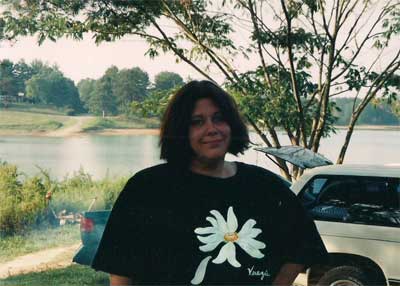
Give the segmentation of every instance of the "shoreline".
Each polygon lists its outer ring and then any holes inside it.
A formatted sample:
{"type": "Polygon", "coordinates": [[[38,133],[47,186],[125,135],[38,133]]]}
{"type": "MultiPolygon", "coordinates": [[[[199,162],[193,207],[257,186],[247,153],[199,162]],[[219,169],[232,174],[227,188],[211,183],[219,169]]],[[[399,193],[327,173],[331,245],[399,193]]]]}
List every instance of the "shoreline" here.
{"type": "MultiPolygon", "coordinates": [[[[385,130],[400,131],[400,125],[362,125],[358,125],[356,126],[355,126],[354,130],[385,130]]],[[[334,127],[340,130],[347,130],[347,126],[336,126],[334,127]]]]}
{"type": "Polygon", "coordinates": [[[0,129],[0,136],[22,136],[45,137],[70,137],[81,136],[94,135],[109,136],[113,136],[120,135],[118,136],[147,135],[159,135],[159,129],[146,128],[142,129],[107,129],[95,131],[91,131],[83,132],[80,131],[68,133],[62,132],[58,133],[56,130],[52,131],[32,131],[16,130],[12,130],[0,129]]]}
{"type": "MultiPolygon", "coordinates": [[[[73,132],[61,132],[64,130],[40,131],[34,131],[14,130],[0,129],[0,136],[23,136],[46,137],[62,137],[83,136],[90,135],[113,136],[124,136],[147,135],[159,135],[160,130],[157,128],[144,128],[142,129],[137,128],[133,129],[106,129],[95,131],[91,131],[83,132],[76,130],[71,131],[73,132]]],[[[355,127],[354,130],[365,130],[388,131],[400,131],[400,126],[380,125],[361,125],[355,127]]],[[[339,130],[346,130],[348,126],[334,126],[339,130]]],[[[249,128],[250,131],[253,131],[252,128],[249,128]]]]}

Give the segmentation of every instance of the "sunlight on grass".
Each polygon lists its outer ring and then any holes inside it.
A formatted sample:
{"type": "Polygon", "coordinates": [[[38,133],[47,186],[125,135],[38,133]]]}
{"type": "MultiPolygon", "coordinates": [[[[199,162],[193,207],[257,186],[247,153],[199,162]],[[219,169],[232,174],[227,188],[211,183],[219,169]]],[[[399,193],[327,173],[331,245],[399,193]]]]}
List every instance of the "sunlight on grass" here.
{"type": "Polygon", "coordinates": [[[159,120],[152,118],[140,118],[126,119],[121,117],[103,118],[99,117],[91,120],[86,123],[83,127],[83,131],[97,131],[107,129],[136,129],[155,128],[159,128],[159,120]]]}
{"type": "Polygon", "coordinates": [[[18,235],[3,237],[0,238],[0,262],[8,261],[18,256],[49,248],[54,247],[71,245],[80,242],[80,235],[79,224],[67,225],[60,227],[45,229],[32,230],[22,235],[18,235]]]}
{"type": "Polygon", "coordinates": [[[11,111],[6,111],[2,110],[0,113],[0,129],[12,130],[31,131],[40,131],[55,130],[65,125],[72,125],[71,118],[67,116],[55,115],[51,115],[32,113],[27,112],[11,111]]]}
{"type": "Polygon", "coordinates": [[[61,286],[75,286],[87,285],[96,286],[109,285],[109,280],[108,275],[102,272],[97,272],[88,267],[84,266],[76,265],[72,265],[62,269],[57,269],[40,272],[19,275],[0,280],[0,285],[3,286],[29,285],[30,286],[54,285],[61,286]]]}

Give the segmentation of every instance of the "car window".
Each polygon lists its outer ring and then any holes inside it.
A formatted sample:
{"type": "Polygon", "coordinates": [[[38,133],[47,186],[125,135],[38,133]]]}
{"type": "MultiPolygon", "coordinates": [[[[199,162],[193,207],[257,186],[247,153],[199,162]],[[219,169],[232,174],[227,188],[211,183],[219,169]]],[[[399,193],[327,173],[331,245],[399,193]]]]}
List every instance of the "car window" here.
{"type": "Polygon", "coordinates": [[[299,194],[299,197],[306,208],[314,218],[318,220],[333,221],[348,223],[367,224],[400,227],[400,184],[399,179],[395,178],[364,177],[360,176],[318,176],[311,179],[299,194]]]}
{"type": "Polygon", "coordinates": [[[397,184],[396,182],[394,186],[395,192],[395,198],[396,196],[395,200],[396,204],[395,208],[400,212],[400,179],[397,179],[397,184]]]}
{"type": "Polygon", "coordinates": [[[362,186],[363,184],[364,191],[362,195],[356,202],[357,203],[371,205],[387,206],[388,208],[391,204],[390,195],[390,181],[384,178],[380,179],[371,179],[367,178],[361,180],[362,186]]]}
{"type": "Polygon", "coordinates": [[[353,178],[348,178],[340,177],[338,178],[330,179],[324,187],[318,197],[318,202],[322,204],[329,204],[337,202],[340,202],[346,205],[348,205],[358,201],[362,195],[362,191],[361,190],[360,185],[357,180],[353,178]]]}
{"type": "Polygon", "coordinates": [[[317,177],[310,181],[306,186],[303,193],[303,201],[309,202],[311,203],[315,201],[328,179],[326,178],[319,178],[317,177]]]}

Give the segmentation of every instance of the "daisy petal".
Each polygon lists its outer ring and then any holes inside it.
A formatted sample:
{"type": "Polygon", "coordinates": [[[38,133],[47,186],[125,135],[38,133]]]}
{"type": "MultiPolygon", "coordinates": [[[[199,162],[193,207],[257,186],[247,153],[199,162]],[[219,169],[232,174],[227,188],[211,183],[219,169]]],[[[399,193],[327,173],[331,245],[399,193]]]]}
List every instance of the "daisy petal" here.
{"type": "Polygon", "coordinates": [[[207,266],[209,261],[212,257],[210,256],[208,256],[201,261],[198,267],[192,280],[191,281],[192,284],[196,285],[200,284],[203,280],[205,275],[207,266]]]}
{"type": "Polygon", "coordinates": [[[236,268],[241,267],[241,264],[237,261],[236,256],[236,248],[234,244],[235,243],[228,243],[229,245],[229,250],[227,255],[227,259],[230,264],[236,268]]]}
{"type": "Polygon", "coordinates": [[[233,251],[232,250],[231,246],[233,245],[234,246],[232,242],[228,242],[221,248],[218,255],[212,262],[216,264],[222,264],[227,258],[229,254],[229,251],[233,251]]]}
{"type": "Polygon", "coordinates": [[[210,243],[200,246],[199,249],[204,252],[209,252],[214,250],[221,242],[217,242],[213,243],[210,243]]]}
{"type": "Polygon", "coordinates": [[[218,242],[222,242],[224,240],[222,235],[220,234],[211,234],[211,235],[203,237],[204,236],[197,236],[198,240],[203,243],[205,244],[218,242]]]}
{"type": "Polygon", "coordinates": [[[213,214],[216,219],[218,224],[218,228],[219,228],[221,232],[226,233],[228,232],[228,229],[227,224],[225,220],[221,214],[221,213],[215,210],[211,210],[210,213],[213,214]]]}
{"type": "Polygon", "coordinates": [[[240,238],[240,236],[247,237],[249,233],[253,227],[256,223],[256,221],[252,219],[248,219],[250,220],[247,220],[241,229],[238,234],[240,238]]]}
{"type": "Polygon", "coordinates": [[[204,235],[202,234],[207,234],[216,233],[217,229],[214,227],[206,227],[202,228],[197,228],[193,231],[197,234],[204,235]]]}
{"type": "Polygon", "coordinates": [[[235,214],[232,207],[229,207],[227,215],[227,221],[228,231],[232,233],[232,232],[236,232],[236,231],[238,227],[238,222],[235,214]]]}
{"type": "Polygon", "coordinates": [[[261,232],[262,234],[262,230],[258,228],[255,228],[251,229],[251,230],[248,235],[250,238],[254,238],[258,236],[261,232]]]}
{"type": "Polygon", "coordinates": [[[257,249],[264,249],[266,246],[266,244],[260,241],[256,240],[252,238],[248,238],[246,241],[248,244],[257,249]]]}
{"type": "Polygon", "coordinates": [[[206,217],[206,220],[210,222],[213,227],[218,228],[218,224],[215,218],[211,217],[206,217]]]}
{"type": "Polygon", "coordinates": [[[237,243],[241,248],[251,256],[255,258],[263,258],[264,256],[264,254],[256,248],[251,245],[245,240],[241,240],[237,241],[237,243]]]}

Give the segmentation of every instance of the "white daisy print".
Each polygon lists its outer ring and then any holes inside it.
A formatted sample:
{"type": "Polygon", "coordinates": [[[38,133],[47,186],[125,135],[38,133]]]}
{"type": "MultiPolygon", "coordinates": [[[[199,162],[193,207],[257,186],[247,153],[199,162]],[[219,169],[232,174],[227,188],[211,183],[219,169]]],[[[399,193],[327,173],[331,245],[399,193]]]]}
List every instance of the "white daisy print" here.
{"type": "MultiPolygon", "coordinates": [[[[244,224],[239,232],[237,232],[238,226],[237,218],[231,206],[228,209],[226,221],[219,211],[213,210],[209,212],[214,216],[205,218],[212,226],[197,228],[194,231],[197,235],[198,240],[204,244],[198,248],[203,252],[210,252],[214,250],[222,243],[224,243],[220,250],[218,256],[211,261],[216,264],[220,264],[226,261],[234,267],[241,267],[241,265],[236,258],[236,248],[235,244],[239,245],[244,251],[252,257],[259,259],[264,257],[264,254],[259,250],[267,247],[264,243],[255,239],[263,230],[254,227],[257,222],[253,219],[248,219],[244,224]]],[[[212,257],[208,256],[202,260],[196,271],[191,283],[196,285],[201,283],[203,281],[208,263],[212,257]]]]}

